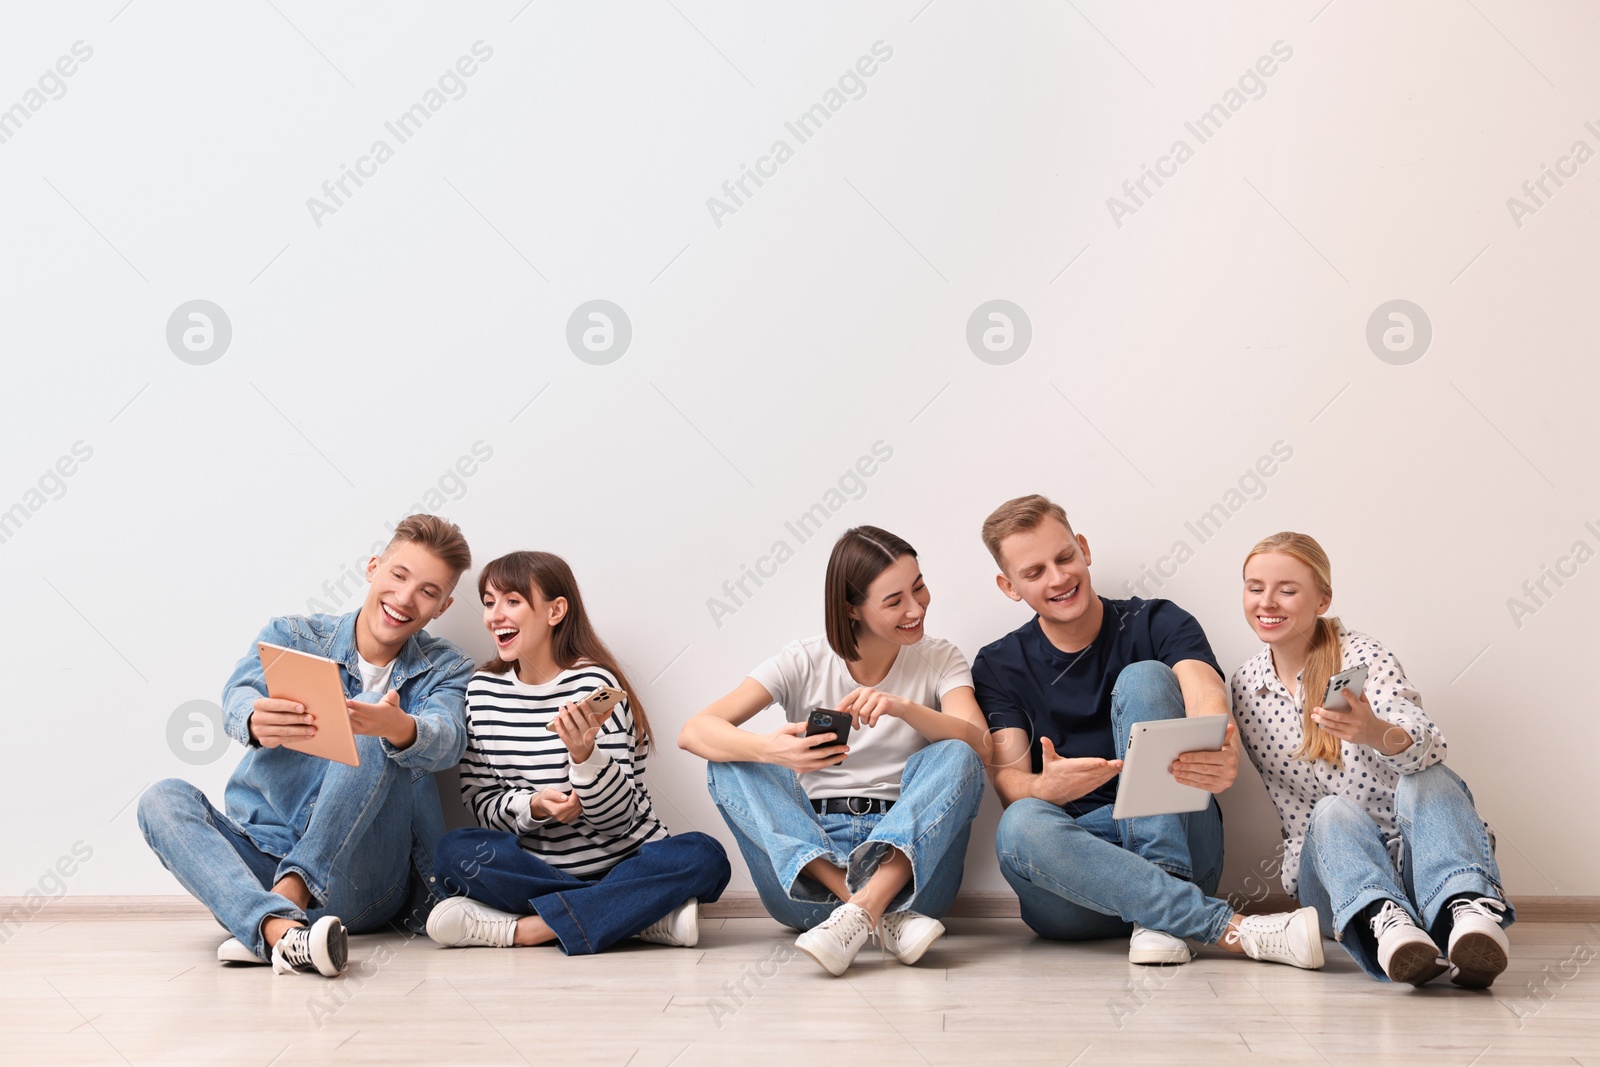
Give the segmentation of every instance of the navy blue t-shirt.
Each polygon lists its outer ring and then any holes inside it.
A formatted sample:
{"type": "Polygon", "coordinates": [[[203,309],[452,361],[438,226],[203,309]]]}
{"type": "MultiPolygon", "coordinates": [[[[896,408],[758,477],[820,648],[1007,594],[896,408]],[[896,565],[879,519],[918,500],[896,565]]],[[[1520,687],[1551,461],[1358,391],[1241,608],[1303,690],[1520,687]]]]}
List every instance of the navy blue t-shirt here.
{"type": "MultiPolygon", "coordinates": [[[[1198,620],[1173,602],[1159,599],[1111,600],[1101,597],[1104,613],[1101,629],[1089,646],[1072,654],[1057,649],[1044,634],[1037,615],[1028,623],[981,649],[972,666],[976,698],[993,731],[1012,727],[1028,730],[1032,771],[1037,774],[1042,764],[1040,737],[1049,737],[1061,757],[1116,759],[1111,716],[1112,692],[1121,669],[1135,662],[1157,660],[1171,667],[1184,660],[1198,660],[1210,665],[1224,678],[1198,620]]],[[[1095,791],[1064,806],[1069,815],[1081,815],[1116,800],[1117,777],[1095,791]]]]}

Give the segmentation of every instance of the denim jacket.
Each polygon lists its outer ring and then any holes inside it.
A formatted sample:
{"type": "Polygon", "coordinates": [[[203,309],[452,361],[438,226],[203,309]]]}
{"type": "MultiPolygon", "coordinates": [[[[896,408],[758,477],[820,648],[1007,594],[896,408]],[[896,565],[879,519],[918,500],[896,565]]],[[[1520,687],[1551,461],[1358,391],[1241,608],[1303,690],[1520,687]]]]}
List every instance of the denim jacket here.
{"type": "MultiPolygon", "coordinates": [[[[444,832],[444,819],[432,773],[458,764],[466,742],[465,695],[475,665],[464,652],[447,641],[420,632],[409,639],[396,657],[388,687],[399,690],[400,707],[414,718],[418,737],[403,751],[380,739],[383,752],[409,775],[412,787],[413,833],[412,862],[433,899],[442,895],[433,879],[433,851],[444,832]]],[[[308,824],[326,767],[325,761],[284,747],[264,748],[250,739],[248,722],[255,700],[268,695],[256,643],[238,663],[225,686],[222,703],[227,734],[249,748],[225,787],[226,812],[262,850],[279,857],[288,853],[308,824]]],[[[255,639],[331,659],[340,664],[347,699],[362,695],[355,631],[358,612],[341,615],[282,616],[270,620],[255,639]]],[[[376,702],[382,694],[366,694],[367,702],[376,702]]]]}

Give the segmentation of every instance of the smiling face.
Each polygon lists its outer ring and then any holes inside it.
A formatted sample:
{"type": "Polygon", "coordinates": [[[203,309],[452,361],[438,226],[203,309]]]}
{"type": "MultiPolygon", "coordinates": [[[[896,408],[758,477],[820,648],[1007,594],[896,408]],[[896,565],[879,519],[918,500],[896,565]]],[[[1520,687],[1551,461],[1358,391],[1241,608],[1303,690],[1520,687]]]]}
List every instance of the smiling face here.
{"type": "Polygon", "coordinates": [[[359,615],[357,640],[359,652],[370,662],[386,663],[396,654],[409,638],[443,613],[452,601],[451,595],[458,576],[447,563],[419,543],[400,541],[391,545],[384,555],[371,557],[365,569],[369,587],[359,615]]]}
{"type": "Polygon", "coordinates": [[[1331,602],[1331,591],[1322,587],[1314,570],[1307,564],[1286,553],[1267,551],[1249,557],[1244,569],[1243,608],[1247,621],[1260,640],[1271,646],[1292,650],[1308,648],[1314,634],[1316,619],[1327,610],[1331,602]]]}
{"type": "Polygon", "coordinates": [[[1047,518],[1032,529],[1014,532],[1000,542],[1002,573],[996,578],[1000,589],[1013,599],[1023,601],[1046,621],[1066,629],[1091,617],[1098,604],[1089,575],[1091,557],[1087,541],[1054,518],[1047,518]]]}
{"type": "Polygon", "coordinates": [[[923,637],[926,612],[931,598],[915,555],[904,554],[887,567],[869,584],[864,602],[849,607],[849,617],[858,623],[858,641],[870,635],[892,645],[900,646],[914,644],[923,637]]]}
{"type": "Polygon", "coordinates": [[[485,583],[482,597],[484,625],[494,639],[497,653],[501,660],[508,663],[536,663],[544,659],[551,644],[552,631],[566,614],[568,602],[564,597],[547,600],[535,586],[527,597],[518,591],[500,589],[492,583],[485,583]]]}

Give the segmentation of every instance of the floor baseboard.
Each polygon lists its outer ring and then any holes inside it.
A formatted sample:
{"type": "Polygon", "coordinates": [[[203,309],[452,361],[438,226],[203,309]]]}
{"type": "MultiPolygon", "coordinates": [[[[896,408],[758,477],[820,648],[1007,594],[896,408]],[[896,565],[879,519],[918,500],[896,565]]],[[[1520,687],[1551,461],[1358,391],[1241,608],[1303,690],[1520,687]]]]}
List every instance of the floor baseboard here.
{"type": "MultiPolygon", "coordinates": [[[[140,919],[162,920],[203,917],[209,913],[195,899],[182,895],[146,896],[80,896],[55,899],[42,897],[0,897],[0,930],[22,921],[98,921],[140,919]]],[[[1515,898],[1518,920],[1526,922],[1600,922],[1600,896],[1530,896],[1515,898]]],[[[964,918],[1019,918],[1017,896],[1008,891],[974,891],[958,894],[948,916],[964,918]]],[[[727,892],[719,901],[705,906],[702,913],[709,918],[761,918],[767,914],[755,892],[727,892]]],[[[1291,897],[1276,895],[1253,900],[1235,902],[1241,912],[1252,914],[1289,910],[1299,905],[1291,897]]]]}

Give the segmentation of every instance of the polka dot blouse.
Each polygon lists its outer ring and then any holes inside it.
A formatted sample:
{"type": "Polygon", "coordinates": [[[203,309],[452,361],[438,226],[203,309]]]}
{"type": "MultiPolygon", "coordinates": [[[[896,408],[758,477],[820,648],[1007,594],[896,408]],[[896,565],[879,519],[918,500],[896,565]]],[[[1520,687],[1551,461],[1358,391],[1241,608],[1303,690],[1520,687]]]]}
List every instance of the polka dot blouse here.
{"type": "Polygon", "coordinates": [[[1422,710],[1420,695],[1408,684],[1399,660],[1374,638],[1348,630],[1334,620],[1339,633],[1342,669],[1364,663],[1370,669],[1364,692],[1376,715],[1410,734],[1413,744],[1396,756],[1386,756],[1367,746],[1342,742],[1343,767],[1292,758],[1303,737],[1299,675],[1292,695],[1277,676],[1268,646],[1234,672],[1230,683],[1233,712],[1244,747],[1265,783],[1279,815],[1284,836],[1282,885],[1291,896],[1297,892],[1300,856],[1312,809],[1321,798],[1339,794],[1357,802],[1378,825],[1398,871],[1402,848],[1394,810],[1395,788],[1400,776],[1418,772],[1444,760],[1447,746],[1441,732],[1422,710]]]}

